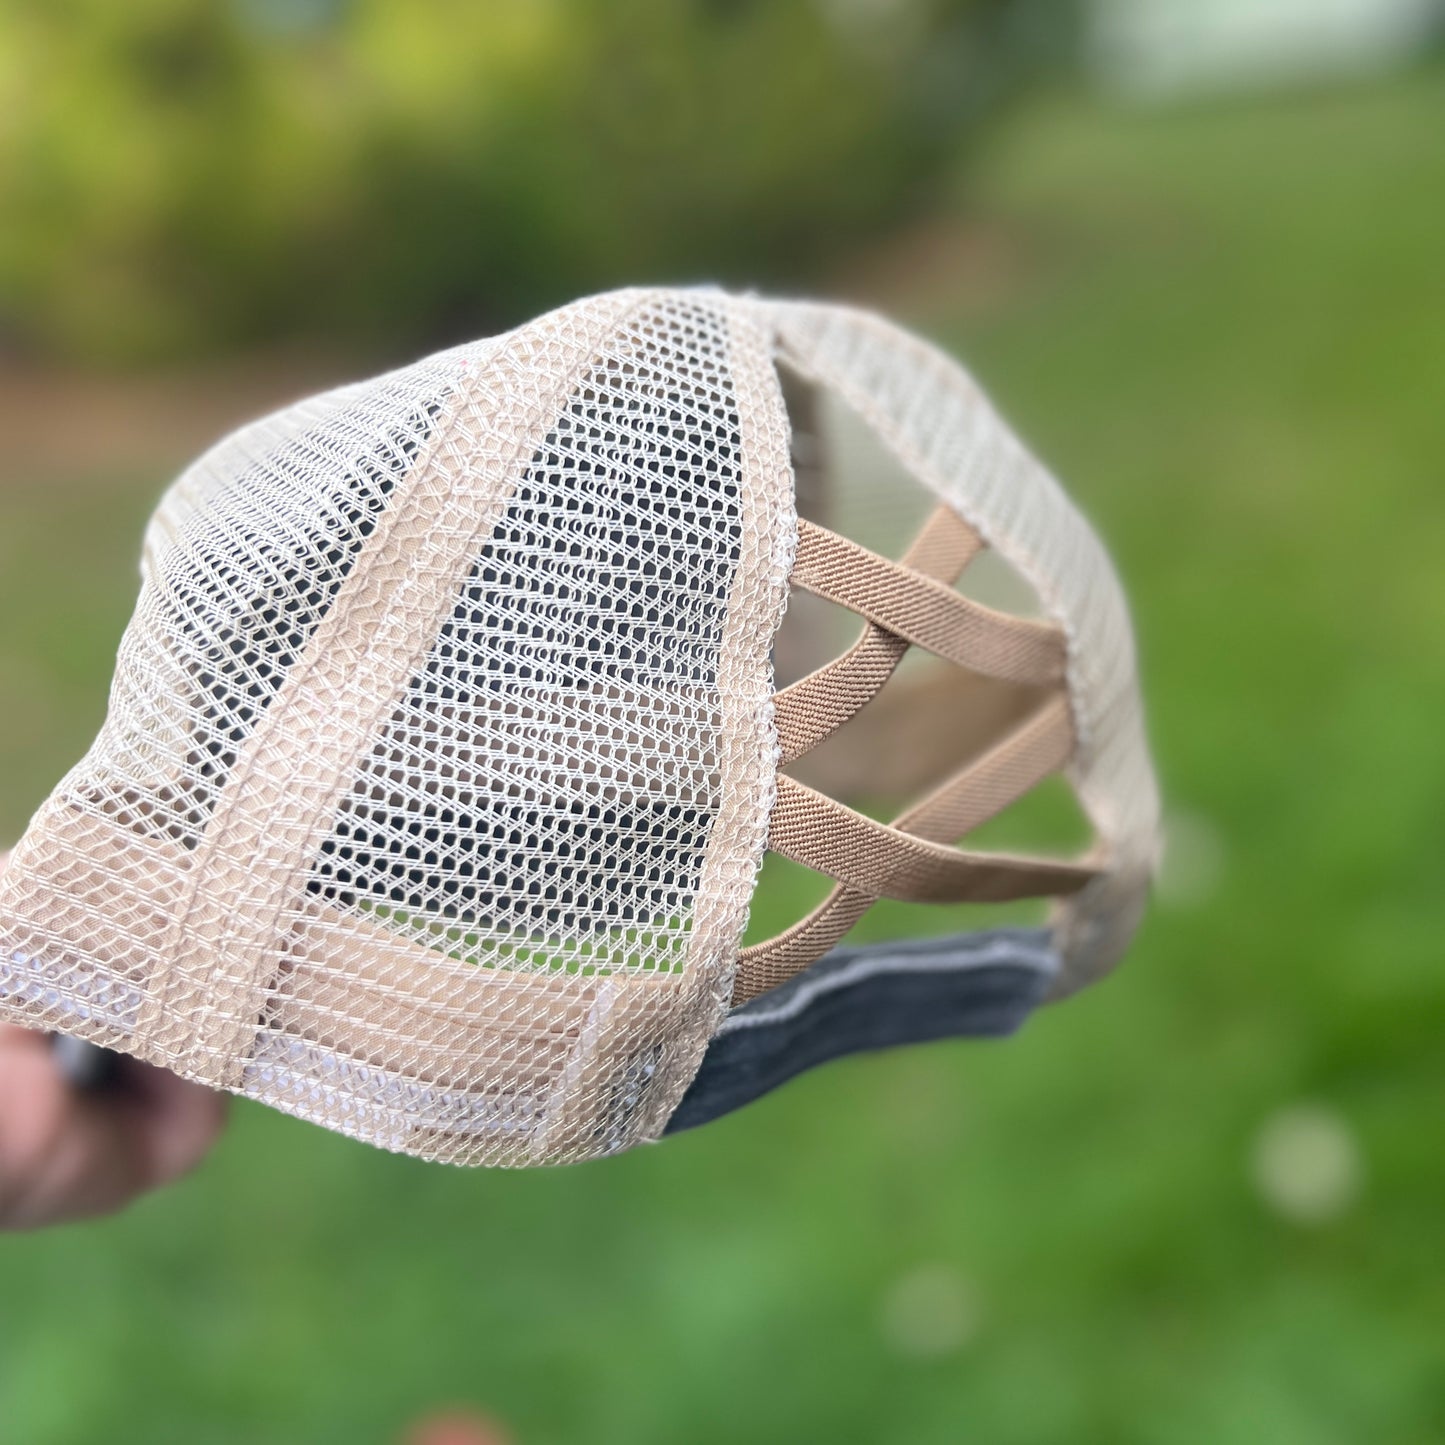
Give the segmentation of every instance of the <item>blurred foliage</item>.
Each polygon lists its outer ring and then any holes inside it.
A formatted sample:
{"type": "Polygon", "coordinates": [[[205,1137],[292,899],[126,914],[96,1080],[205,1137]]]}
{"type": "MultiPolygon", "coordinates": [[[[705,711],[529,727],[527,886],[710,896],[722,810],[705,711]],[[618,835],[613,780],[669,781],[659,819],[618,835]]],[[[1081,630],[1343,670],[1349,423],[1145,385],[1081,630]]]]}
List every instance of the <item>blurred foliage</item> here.
{"type": "Polygon", "coordinates": [[[996,91],[1009,6],[986,0],[244,0],[0,0],[0,331],[14,344],[91,359],[132,359],[278,335],[435,340],[514,320],[587,290],[638,279],[784,281],[846,243],[895,221],[947,167],[970,120],[996,91]]]}
{"type": "MultiPolygon", "coordinates": [[[[1139,944],[1113,980],[1033,1019],[1015,1040],[903,1050],[829,1066],[711,1128],[581,1169],[470,1174],[385,1155],[247,1103],[201,1175],[120,1218],[38,1237],[0,1238],[0,1441],[22,1445],[391,1445],[408,1419],[445,1401],[471,1400],[502,1415],[525,1445],[799,1445],[957,1445],[1439,1445],[1445,1434],[1442,1120],[1445,1116],[1440,860],[1445,853],[1444,487],[1445,286],[1445,87],[1437,70],[1388,86],[1145,116],[1062,101],[1026,106],[975,158],[969,226],[894,279],[918,318],[968,362],[1096,518],[1128,584],[1138,626],[1150,720],[1173,822],[1164,886],[1139,944]],[[1358,1153],[1361,1187],[1329,1216],[1303,1221],[1258,1186],[1259,1147],[1305,1106],[1326,1110],[1358,1153]],[[990,294],[978,301],[967,258],[996,256],[990,294]]],[[[160,478],[109,474],[64,482],[13,475],[0,491],[0,839],[10,838],[93,736],[135,582],[133,547],[160,478]]],[[[787,872],[765,880],[753,910],[759,937],[797,913],[787,872]]]]}

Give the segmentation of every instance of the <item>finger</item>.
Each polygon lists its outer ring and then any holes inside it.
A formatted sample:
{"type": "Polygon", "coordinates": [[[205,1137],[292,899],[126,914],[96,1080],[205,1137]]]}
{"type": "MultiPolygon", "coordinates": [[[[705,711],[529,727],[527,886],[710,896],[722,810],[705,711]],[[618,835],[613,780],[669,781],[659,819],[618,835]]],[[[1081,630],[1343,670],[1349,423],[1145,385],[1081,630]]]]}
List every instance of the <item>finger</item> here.
{"type": "Polygon", "coordinates": [[[115,1127],[107,1112],[69,1089],[54,1069],[45,1037],[7,1028],[0,1038],[0,1226],[21,1228],[88,1217],[119,1208],[145,1185],[146,1162],[115,1127]]]}
{"type": "Polygon", "coordinates": [[[47,1035],[34,1030],[8,1024],[0,1024],[0,1055],[15,1053],[33,1053],[49,1057],[50,1047],[47,1035]]]}
{"type": "Polygon", "coordinates": [[[227,1111],[227,1096],[157,1067],[128,1059],[123,1062],[118,1089],[111,1103],[131,1128],[134,1147],[144,1156],[149,1187],[171,1183],[193,1170],[210,1150],[224,1127],[227,1111]]]}
{"type": "MultiPolygon", "coordinates": [[[[89,1217],[119,1209],[144,1190],[173,1182],[191,1171],[209,1151],[224,1127],[225,1097],[157,1067],[126,1059],[113,1089],[92,1093],[72,1088],[56,1064],[48,1037],[40,1033],[0,1024],[0,1228],[21,1228],[89,1217]]],[[[0,853],[0,876],[13,855],[0,853]]]]}
{"type": "Polygon", "coordinates": [[[127,1059],[113,1089],[97,1095],[72,1089],[56,1069],[46,1035],[0,1025],[0,1227],[20,1228],[79,1219],[118,1210],[144,1191],[179,1179],[203,1158],[220,1134],[225,1118],[224,1097],[158,1068],[127,1059]]]}

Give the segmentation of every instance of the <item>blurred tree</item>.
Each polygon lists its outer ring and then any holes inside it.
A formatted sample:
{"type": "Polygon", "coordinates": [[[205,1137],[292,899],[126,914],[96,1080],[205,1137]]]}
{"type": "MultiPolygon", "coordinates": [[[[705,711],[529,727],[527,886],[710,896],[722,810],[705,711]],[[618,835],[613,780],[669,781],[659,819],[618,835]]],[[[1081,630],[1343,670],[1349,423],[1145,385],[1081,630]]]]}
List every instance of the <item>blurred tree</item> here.
{"type": "Polygon", "coordinates": [[[95,360],[181,354],[232,342],[316,332],[347,340],[433,341],[503,324],[581,291],[641,278],[786,283],[837,249],[896,220],[942,173],[983,101],[996,97],[1005,0],[465,0],[29,0],[0,0],[0,325],[13,344],[95,360]]]}

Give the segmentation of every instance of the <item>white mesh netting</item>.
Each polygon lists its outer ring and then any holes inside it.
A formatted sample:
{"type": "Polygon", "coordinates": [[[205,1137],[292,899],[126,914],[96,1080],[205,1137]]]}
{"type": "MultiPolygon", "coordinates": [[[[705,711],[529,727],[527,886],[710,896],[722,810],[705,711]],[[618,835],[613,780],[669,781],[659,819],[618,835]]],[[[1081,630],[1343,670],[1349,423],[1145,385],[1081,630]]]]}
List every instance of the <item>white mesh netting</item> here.
{"type": "Polygon", "coordinates": [[[94,749],[45,806],[17,856],[0,912],[9,967],[28,981],[11,992],[27,1014],[388,1146],[468,1162],[535,1162],[607,1153],[662,1127],[727,1002],[727,975],[765,835],[770,771],[768,648],[785,598],[789,502],[780,401],[750,324],[713,297],[635,293],[577,305],[502,339],[458,350],[251,426],[206,456],[167,496],[148,536],[145,591],[122,649],[109,720],[94,749]]]}
{"type": "Polygon", "coordinates": [[[739,940],[768,832],[777,768],[771,651],[798,536],[779,359],[845,400],[929,493],[953,504],[1029,581],[1070,638],[1070,689],[1082,740],[1074,779],[1116,867],[1065,908],[1062,930],[1076,982],[1106,967],[1126,941],[1146,879],[1156,819],[1122,596],[1093,535],[956,368],[891,328],[836,308],[786,306],[708,292],[631,291],[588,299],[505,335],[321,397],[244,429],[200,460],[167,495],[148,534],[142,600],[122,646],[108,720],[93,749],[40,810],[0,885],[0,1018],[78,1034],[386,1147],[459,1163],[520,1164],[590,1158],[660,1134],[728,1006],[739,940]]]}

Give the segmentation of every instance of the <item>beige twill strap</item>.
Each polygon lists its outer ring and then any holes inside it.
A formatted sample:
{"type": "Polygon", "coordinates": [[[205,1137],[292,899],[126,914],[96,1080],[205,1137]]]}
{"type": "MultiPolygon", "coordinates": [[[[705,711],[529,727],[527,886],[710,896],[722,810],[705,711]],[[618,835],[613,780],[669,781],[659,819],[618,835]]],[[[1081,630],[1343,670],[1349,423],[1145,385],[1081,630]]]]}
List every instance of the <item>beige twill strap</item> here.
{"type": "Polygon", "coordinates": [[[1074,743],[1071,712],[1063,684],[1067,643],[1058,627],[1004,615],[962,596],[950,586],[983,545],[977,535],[949,506],[936,509],[900,563],[890,562],[812,522],[801,520],[793,584],[860,614],[868,623],[856,644],[843,656],[779,692],[775,700],[782,764],[792,763],[844,725],[886,685],[912,644],[985,677],[1048,690],[1043,702],[1006,738],[890,826],[869,818],[782,774],[768,832],[770,849],[838,881],[839,886],[813,913],[773,939],[742,951],[734,981],[734,1006],[784,982],[836,945],[875,901],[884,897],[921,902],[999,902],[1034,896],[1074,894],[1097,876],[1096,868],[1080,863],[965,852],[949,846],[1068,762],[1074,743]]]}
{"type": "MultiPolygon", "coordinates": [[[[1063,766],[1073,753],[1074,741],[1070,707],[1064,694],[1053,694],[1016,731],[959,772],[934,794],[902,815],[893,826],[897,832],[941,844],[965,836],[1063,766]]],[[[870,879],[864,887],[839,885],[813,912],[776,937],[741,951],[733,998],[736,1006],[788,980],[837,945],[881,896],[870,879]]],[[[821,871],[832,876],[835,860],[820,857],[821,871]]],[[[838,872],[854,871],[850,861],[837,862],[838,872]]],[[[1079,880],[1071,876],[1064,891],[1073,892],[1079,880]]]]}
{"type": "Polygon", "coordinates": [[[1019,856],[961,851],[873,820],[783,775],[769,831],[769,847],[775,852],[875,898],[924,903],[997,902],[1075,893],[1096,875],[1093,868],[1019,856]]]}
{"type": "Polygon", "coordinates": [[[961,667],[999,680],[1037,686],[1057,684],[1064,678],[1067,661],[1066,643],[1062,630],[1051,624],[1012,617],[984,606],[902,564],[891,562],[805,519],[799,525],[798,557],[792,579],[794,585],[852,610],[884,630],[961,667]]]}
{"type": "MultiPolygon", "coordinates": [[[[775,716],[783,764],[791,763],[830,736],[853,717],[884,688],[911,647],[909,641],[870,621],[853,647],[841,657],[783,689],[775,696],[775,716]]],[[[937,507],[903,558],[903,564],[928,577],[951,584],[983,546],[977,536],[950,507],[937,507]]]]}

